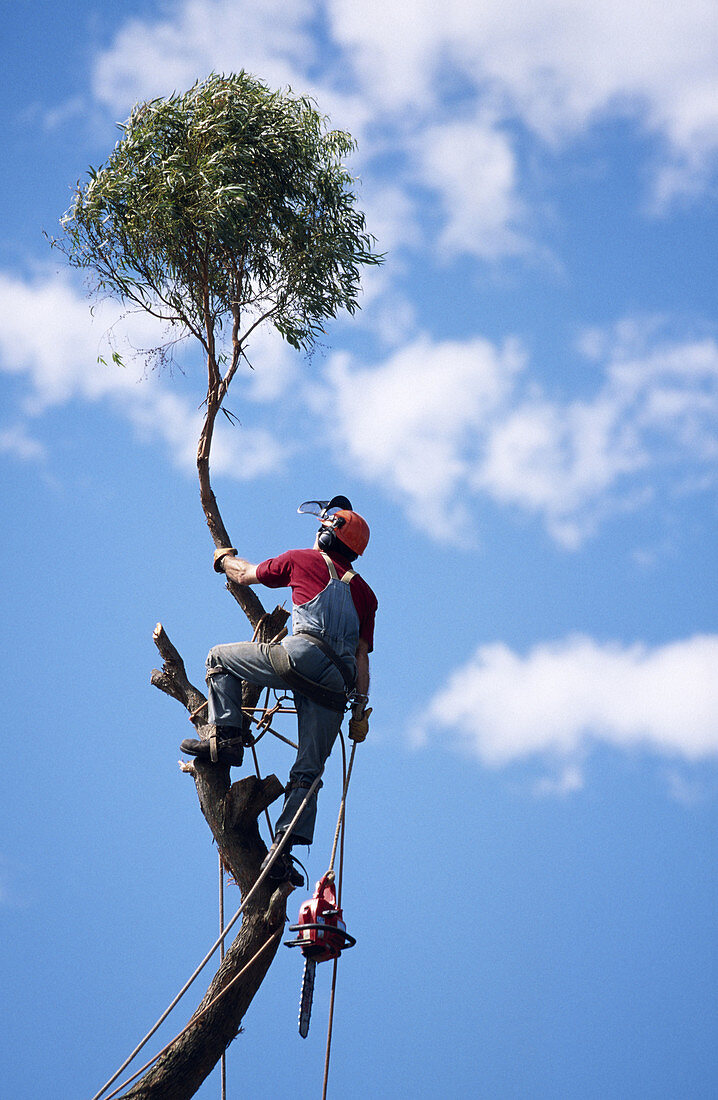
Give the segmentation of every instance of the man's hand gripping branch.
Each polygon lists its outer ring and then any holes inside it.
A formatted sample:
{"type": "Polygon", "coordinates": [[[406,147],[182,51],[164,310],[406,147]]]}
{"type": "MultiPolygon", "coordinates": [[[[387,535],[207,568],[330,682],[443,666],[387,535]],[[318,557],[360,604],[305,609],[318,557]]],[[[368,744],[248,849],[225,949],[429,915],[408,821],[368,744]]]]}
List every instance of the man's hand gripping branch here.
{"type": "MultiPolygon", "coordinates": [[[[349,722],[349,738],[358,743],[366,740],[372,708],[367,707],[370,678],[368,645],[364,640],[360,638],[355,655],[357,668],[356,687],[353,695],[352,716],[349,722]]],[[[223,572],[228,579],[240,585],[251,585],[257,583],[256,566],[238,556],[235,547],[219,547],[214,552],[214,568],[216,572],[223,572]]]]}
{"type": "Polygon", "coordinates": [[[256,566],[239,557],[235,548],[231,547],[219,547],[214,552],[214,571],[219,572],[224,572],[228,579],[240,585],[251,585],[257,583],[256,566]]]}

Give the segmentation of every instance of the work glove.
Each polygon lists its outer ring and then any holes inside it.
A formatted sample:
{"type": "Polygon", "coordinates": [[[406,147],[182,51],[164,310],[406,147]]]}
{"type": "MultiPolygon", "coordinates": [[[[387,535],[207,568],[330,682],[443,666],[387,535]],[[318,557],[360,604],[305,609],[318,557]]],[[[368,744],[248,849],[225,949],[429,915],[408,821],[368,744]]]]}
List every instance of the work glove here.
{"type": "Polygon", "coordinates": [[[235,548],[231,547],[220,547],[214,550],[213,566],[214,570],[219,573],[225,571],[222,562],[225,556],[229,555],[236,556],[237,552],[235,548]]]}
{"type": "Polygon", "coordinates": [[[348,733],[350,739],[357,743],[363,742],[366,738],[369,726],[369,716],[372,712],[372,708],[365,708],[360,717],[352,717],[349,722],[348,733]]]}

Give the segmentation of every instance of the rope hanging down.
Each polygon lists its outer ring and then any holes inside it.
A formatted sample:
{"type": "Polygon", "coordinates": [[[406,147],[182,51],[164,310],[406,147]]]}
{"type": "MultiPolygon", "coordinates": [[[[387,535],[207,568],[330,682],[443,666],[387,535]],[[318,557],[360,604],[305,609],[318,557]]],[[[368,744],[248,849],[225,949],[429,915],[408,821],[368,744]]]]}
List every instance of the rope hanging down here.
{"type": "MultiPolygon", "coordinates": [[[[219,928],[221,933],[224,926],[224,869],[221,854],[218,854],[219,876],[219,928]]],[[[226,1100],[226,1051],[223,1051],[220,1061],[220,1100],[226,1100]]],[[[224,961],[225,951],[225,945],[223,940],[220,949],[220,962],[224,961]]]]}
{"type": "MultiPolygon", "coordinates": [[[[333,870],[338,840],[341,836],[339,863],[339,873],[337,885],[337,904],[341,909],[342,901],[346,801],[354,760],[357,742],[353,741],[348,770],[346,763],[346,748],[343,735],[340,731],[344,780],[343,790],[329,868],[333,870]]],[[[333,1021],[338,964],[338,958],[334,958],[333,965],[325,1057],[322,1100],[326,1100],[327,1093],[333,1026],[333,1021]]]]}
{"type": "MultiPolygon", "coordinates": [[[[220,935],[188,980],[153,1026],[115,1073],[91,1099],[99,1100],[144,1047],[176,1006],[207,964],[217,948],[224,954],[224,940],[281,854],[298,820],[321,780],[319,775],[314,781],[268,863],[227,925],[223,927],[224,906],[222,866],[220,857],[220,935]]],[[[267,731],[294,748],[295,744],[272,728],[271,722],[276,713],[296,713],[296,709],[283,704],[286,697],[274,692],[276,698],[273,706],[269,706],[270,689],[268,689],[263,707],[252,708],[251,720],[256,723],[259,733],[251,745],[256,773],[261,776],[255,746],[267,731]],[[255,717],[258,711],[262,714],[262,718],[255,717]]],[[[344,782],[342,796],[329,865],[329,871],[333,871],[338,842],[341,835],[338,889],[338,898],[341,905],[341,889],[343,872],[344,823],[347,794],[357,742],[353,742],[348,771],[346,764],[346,749],[343,735],[340,730],[344,782]]],[[[104,1100],[110,1100],[155,1063],[190,1027],[194,1025],[247,970],[277,936],[281,934],[281,928],[258,951],[255,955],[199,1015],[190,1020],[184,1029],[144,1066],[109,1095],[104,1096],[104,1100]]],[[[334,961],[324,1076],[323,1100],[326,1100],[326,1094],[330,1054],[337,969],[337,960],[334,961]]],[[[274,834],[268,812],[265,810],[270,836],[273,842],[274,834]]],[[[223,1097],[226,1086],[223,1072],[222,1077],[223,1097]]]]}
{"type": "Polygon", "coordinates": [[[318,785],[322,776],[318,776],[313,782],[287,830],[282,836],[279,843],[266,867],[260,874],[240,906],[204,958],[164,1012],[138,1045],[115,1073],[91,1099],[98,1100],[127,1067],[158,1029],[201,972],[234,925],[257,890],[267,876],[275,860],[279,857],[291,835],[293,829],[318,785]]]}
{"type": "Polygon", "coordinates": [[[159,1058],[212,1008],[252,966],[263,953],[282,933],[282,928],[278,930],[270,936],[245,965],[209,1003],[171,1040],[151,1059],[130,1077],[121,1084],[110,1094],[106,1095],[105,1100],[112,1100],[119,1095],[122,1091],[155,1063],[159,1058]]]}

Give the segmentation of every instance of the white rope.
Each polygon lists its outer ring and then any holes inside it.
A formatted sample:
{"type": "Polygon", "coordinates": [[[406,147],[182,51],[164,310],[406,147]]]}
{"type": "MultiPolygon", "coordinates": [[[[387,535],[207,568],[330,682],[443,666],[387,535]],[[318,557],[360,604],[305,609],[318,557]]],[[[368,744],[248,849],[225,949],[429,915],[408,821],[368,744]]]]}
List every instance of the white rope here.
{"type": "Polygon", "coordinates": [[[293,829],[322,778],[320,774],[313,782],[287,830],[283,832],[280,841],[266,866],[259,876],[236,912],[194,972],[158,1020],[112,1077],[108,1080],[91,1099],[98,1100],[122,1073],[161,1025],[204,968],[214,953],[226,937],[259,887],[267,876],[273,864],[282,852],[290,837],[293,829]]]}
{"type": "Polygon", "coordinates": [[[189,1030],[199,1022],[220,999],[251,967],[273,941],[280,937],[284,929],[280,928],[268,938],[244,967],[215,996],[204,1009],[198,1012],[173,1039],[168,1042],[156,1055],[106,1097],[105,1100],[112,1100],[146,1071],[181,1038],[189,1030]]]}
{"type": "MultiPolygon", "coordinates": [[[[338,840],[341,834],[341,842],[339,860],[339,874],[337,886],[337,906],[341,909],[344,851],[346,802],[353,766],[357,742],[353,741],[348,770],[346,766],[346,747],[343,735],[340,731],[344,776],[344,785],[330,862],[329,870],[333,872],[338,840]]],[[[333,959],[333,967],[328,1022],[322,1094],[322,1100],[326,1100],[327,1092],[333,1030],[333,1023],[338,966],[338,957],[333,959]]]]}
{"type": "MultiPolygon", "coordinates": [[[[219,872],[219,927],[221,932],[224,926],[224,867],[221,854],[218,854],[219,872]]],[[[226,1100],[226,1051],[223,1051],[220,1061],[220,1100],[226,1100]]],[[[224,961],[225,947],[223,940],[220,950],[220,960],[224,961]]]]}

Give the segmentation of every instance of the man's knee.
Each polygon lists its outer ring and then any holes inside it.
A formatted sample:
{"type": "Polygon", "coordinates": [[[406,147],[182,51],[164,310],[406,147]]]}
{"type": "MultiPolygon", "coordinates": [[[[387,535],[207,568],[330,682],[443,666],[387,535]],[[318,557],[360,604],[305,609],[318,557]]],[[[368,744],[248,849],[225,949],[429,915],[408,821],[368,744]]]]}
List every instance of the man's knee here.
{"type": "Polygon", "coordinates": [[[222,647],[218,645],[212,648],[209,652],[206,661],[206,677],[220,674],[226,671],[222,663],[221,652],[222,647]]]}

